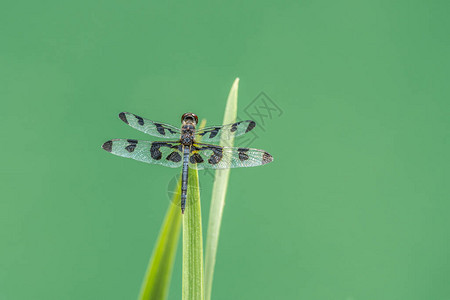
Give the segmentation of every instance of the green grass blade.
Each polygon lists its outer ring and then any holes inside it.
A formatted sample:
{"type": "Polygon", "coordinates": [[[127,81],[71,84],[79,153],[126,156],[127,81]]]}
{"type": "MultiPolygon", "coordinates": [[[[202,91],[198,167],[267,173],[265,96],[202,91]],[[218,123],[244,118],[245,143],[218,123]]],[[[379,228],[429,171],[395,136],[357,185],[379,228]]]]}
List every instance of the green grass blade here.
{"type": "MultiPolygon", "coordinates": [[[[211,202],[207,235],[206,239],[205,258],[205,300],[211,300],[212,285],[219,236],[226,193],[230,171],[228,168],[223,170],[216,170],[211,202]]],[[[226,124],[235,122],[237,113],[237,102],[239,78],[236,78],[229,93],[225,111],[223,124],[226,124]]],[[[233,146],[234,139],[229,140],[221,140],[220,145],[229,147],[233,146]]]]}
{"type": "MultiPolygon", "coordinates": [[[[141,291],[138,300],[162,300],[167,298],[174,261],[178,243],[181,223],[181,212],[180,207],[171,203],[169,207],[162,225],[158,239],[154,249],[141,289],[141,291]]],[[[180,180],[174,194],[173,203],[180,200],[180,180]]]]}
{"type": "Polygon", "coordinates": [[[189,169],[188,181],[187,206],[183,216],[183,263],[182,286],[182,300],[203,300],[203,255],[202,234],[201,213],[200,196],[199,192],[198,173],[196,169],[189,169]]]}
{"type": "MultiPolygon", "coordinates": [[[[183,259],[182,282],[182,300],[203,300],[204,295],[203,278],[203,249],[202,234],[201,211],[200,195],[199,190],[198,171],[194,169],[189,169],[188,178],[187,206],[183,216],[183,259]]],[[[205,128],[206,120],[202,120],[199,126],[199,129],[205,128]]]]}

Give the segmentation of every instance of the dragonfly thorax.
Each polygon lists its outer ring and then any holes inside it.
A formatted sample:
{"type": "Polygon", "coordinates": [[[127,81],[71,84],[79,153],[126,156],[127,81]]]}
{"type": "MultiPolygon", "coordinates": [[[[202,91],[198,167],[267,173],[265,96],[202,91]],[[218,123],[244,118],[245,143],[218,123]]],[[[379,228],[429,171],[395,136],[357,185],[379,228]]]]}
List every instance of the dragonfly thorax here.
{"type": "Polygon", "coordinates": [[[192,136],[188,135],[182,135],[181,138],[181,143],[186,146],[189,146],[193,144],[193,140],[192,136]]]}
{"type": "Polygon", "coordinates": [[[195,126],[191,123],[186,123],[182,126],[181,131],[181,136],[180,140],[183,145],[185,145],[189,146],[193,144],[194,140],[195,126]]]}

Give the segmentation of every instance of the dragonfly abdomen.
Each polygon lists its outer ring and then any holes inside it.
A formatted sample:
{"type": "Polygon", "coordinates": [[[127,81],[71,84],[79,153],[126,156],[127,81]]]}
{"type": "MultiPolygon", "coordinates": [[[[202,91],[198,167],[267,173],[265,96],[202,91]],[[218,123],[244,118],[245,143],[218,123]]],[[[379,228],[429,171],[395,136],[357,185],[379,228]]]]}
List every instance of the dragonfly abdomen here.
{"type": "Polygon", "coordinates": [[[183,151],[183,160],[182,175],[181,196],[181,207],[182,213],[184,213],[186,202],[187,195],[188,177],[189,156],[190,151],[190,147],[188,146],[184,146],[183,151]]]}

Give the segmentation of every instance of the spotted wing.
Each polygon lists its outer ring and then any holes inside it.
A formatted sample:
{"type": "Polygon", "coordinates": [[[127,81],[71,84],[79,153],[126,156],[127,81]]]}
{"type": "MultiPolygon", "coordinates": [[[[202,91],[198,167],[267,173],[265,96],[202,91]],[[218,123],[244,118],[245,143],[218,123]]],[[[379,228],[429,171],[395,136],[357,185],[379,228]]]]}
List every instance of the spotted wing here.
{"type": "Polygon", "coordinates": [[[274,160],[270,154],[263,150],[249,148],[227,147],[199,143],[192,145],[189,160],[189,167],[196,169],[224,169],[242,167],[250,167],[262,165],[269,163],[274,160]]]}
{"type": "Polygon", "coordinates": [[[182,166],[182,145],[178,142],[161,142],[141,141],[130,139],[114,139],[106,142],[102,145],[103,149],[113,154],[124,157],[148,163],[161,165],[173,168],[180,167],[182,166]]]}
{"type": "Polygon", "coordinates": [[[153,136],[170,139],[176,139],[180,138],[180,129],[174,126],[158,122],[155,122],[141,117],[131,113],[125,112],[121,112],[118,117],[124,122],[130,126],[138,130],[153,136]]]}
{"type": "Polygon", "coordinates": [[[250,120],[245,120],[247,121],[242,121],[234,123],[221,126],[216,126],[204,128],[199,130],[195,133],[196,137],[204,142],[216,142],[220,141],[221,137],[225,139],[231,139],[229,138],[240,136],[250,131],[255,128],[256,124],[255,122],[250,120]]]}

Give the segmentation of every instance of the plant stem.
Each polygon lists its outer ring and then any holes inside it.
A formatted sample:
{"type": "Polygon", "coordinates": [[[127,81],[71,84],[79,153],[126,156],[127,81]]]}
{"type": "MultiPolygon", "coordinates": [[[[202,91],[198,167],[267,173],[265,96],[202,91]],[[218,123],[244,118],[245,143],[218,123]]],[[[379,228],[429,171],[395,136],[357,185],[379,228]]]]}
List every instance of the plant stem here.
{"type": "MultiPolygon", "coordinates": [[[[181,214],[179,206],[175,205],[171,203],[166,214],[164,221],[161,228],[160,233],[147,269],[145,277],[140,291],[139,300],[161,300],[167,298],[174,261],[178,243],[181,224],[181,214]]],[[[179,201],[180,197],[180,181],[176,190],[175,191],[173,201],[179,201]]]]}
{"type": "Polygon", "coordinates": [[[196,169],[189,169],[188,182],[189,182],[187,198],[187,206],[183,216],[183,254],[182,289],[182,300],[203,300],[203,255],[202,234],[201,211],[198,176],[198,173],[196,169]]]}
{"type": "MultiPolygon", "coordinates": [[[[205,270],[205,300],[211,300],[212,285],[217,251],[217,250],[221,224],[225,200],[230,171],[228,168],[223,170],[216,170],[211,202],[207,235],[206,243],[205,270]]],[[[237,114],[237,102],[239,78],[236,78],[229,93],[225,111],[223,124],[227,124],[235,122],[237,114]]],[[[221,140],[219,145],[223,146],[232,147],[233,145],[234,138],[227,140],[221,140]]]]}

